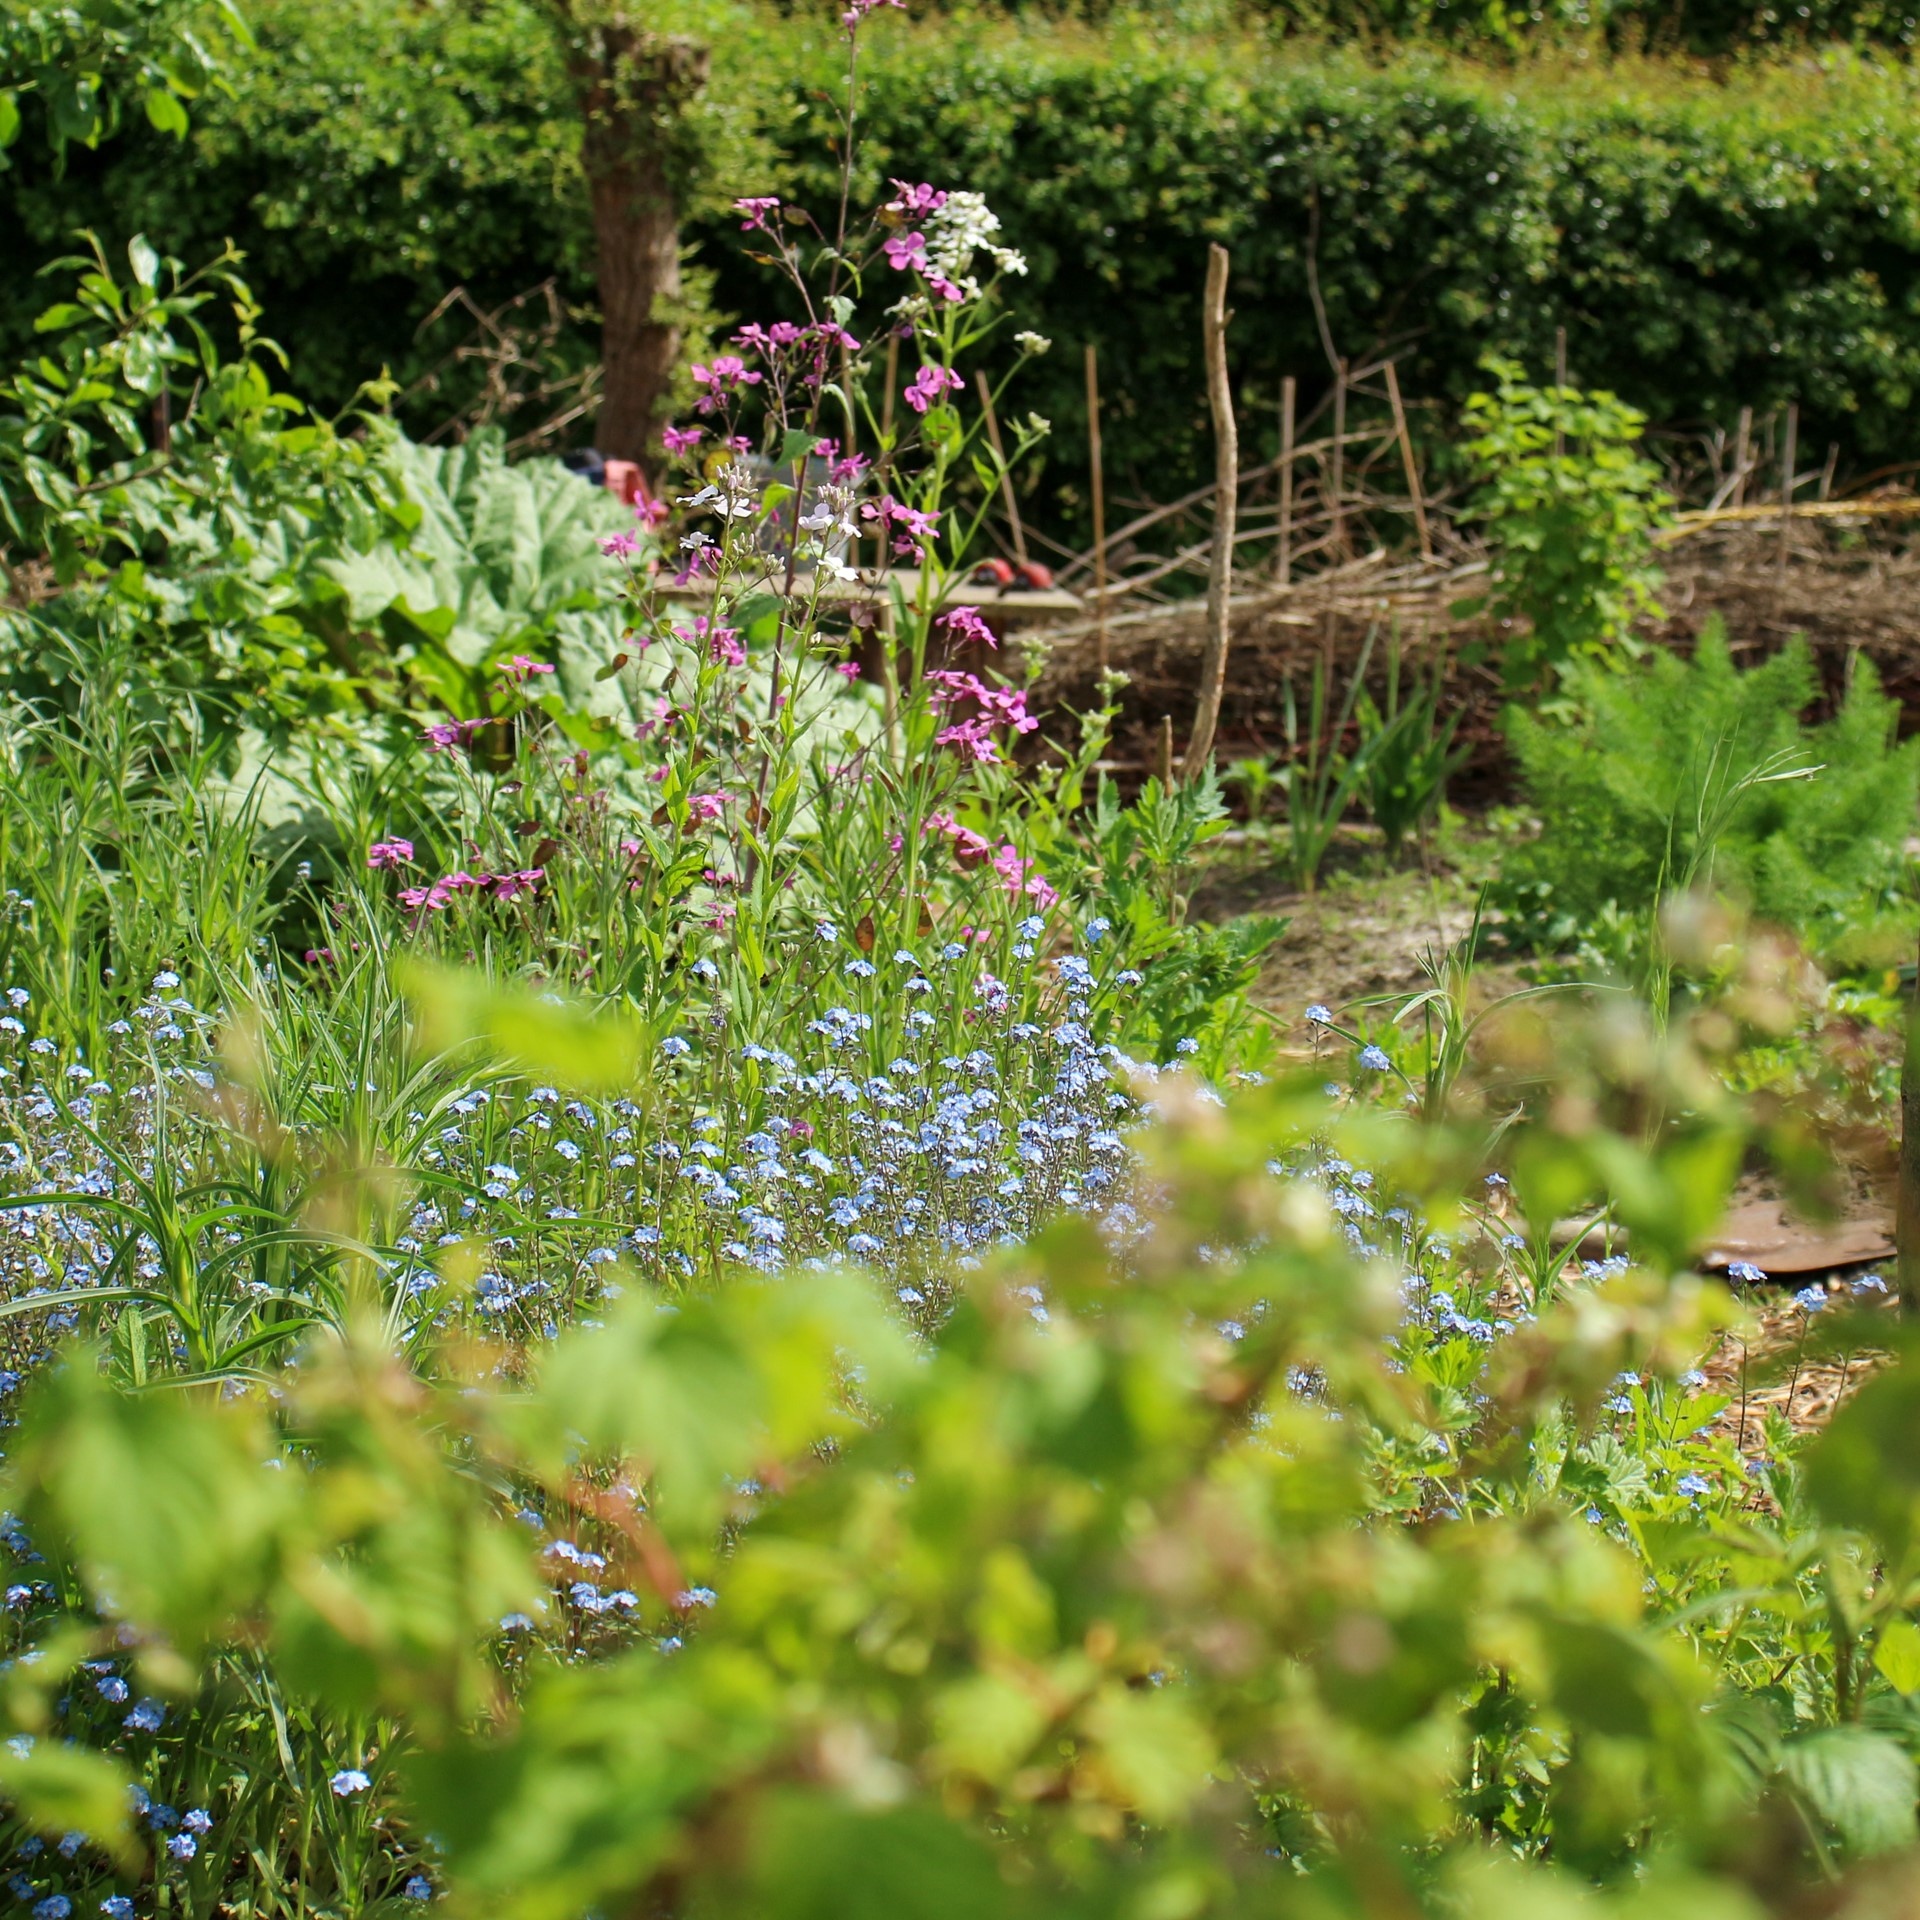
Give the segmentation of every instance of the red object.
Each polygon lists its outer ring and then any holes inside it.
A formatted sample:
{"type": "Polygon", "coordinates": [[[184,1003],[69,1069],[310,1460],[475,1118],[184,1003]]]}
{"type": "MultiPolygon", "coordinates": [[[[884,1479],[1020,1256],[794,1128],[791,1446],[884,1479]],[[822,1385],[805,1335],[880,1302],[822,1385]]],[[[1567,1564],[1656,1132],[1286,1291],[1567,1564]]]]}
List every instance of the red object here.
{"type": "Polygon", "coordinates": [[[996,586],[1004,588],[1011,586],[1016,578],[1014,568],[1006,561],[996,558],[984,561],[975,566],[970,576],[970,584],[977,586],[996,586]]]}
{"type": "Polygon", "coordinates": [[[1021,580],[1030,591],[1049,591],[1054,585],[1051,569],[1040,563],[1028,561],[1019,563],[1017,572],[1021,580]]]}
{"type": "Polygon", "coordinates": [[[610,459],[605,462],[604,486],[630,507],[646,495],[640,468],[634,461],[610,459]]]}

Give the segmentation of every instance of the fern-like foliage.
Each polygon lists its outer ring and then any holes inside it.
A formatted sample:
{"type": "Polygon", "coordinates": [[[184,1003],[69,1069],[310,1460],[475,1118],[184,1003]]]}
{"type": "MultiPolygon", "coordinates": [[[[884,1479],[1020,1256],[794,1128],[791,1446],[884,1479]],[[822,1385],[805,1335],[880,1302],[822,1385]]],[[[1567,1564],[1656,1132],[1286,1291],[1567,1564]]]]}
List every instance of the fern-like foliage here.
{"type": "Polygon", "coordinates": [[[1611,908],[1636,914],[1689,882],[1740,900],[1762,917],[1803,930],[1843,926],[1897,880],[1920,786],[1920,742],[1896,744],[1897,703],[1885,695],[1870,661],[1858,658],[1841,709],[1823,725],[1803,723],[1819,683],[1804,639],[1746,671],[1736,667],[1723,630],[1712,623],[1691,659],[1660,651],[1627,674],[1588,669],[1578,677],[1576,724],[1556,724],[1515,708],[1505,722],[1528,802],[1543,822],[1538,837],[1514,851],[1504,865],[1500,893],[1512,919],[1542,945],[1561,941],[1611,908]]]}

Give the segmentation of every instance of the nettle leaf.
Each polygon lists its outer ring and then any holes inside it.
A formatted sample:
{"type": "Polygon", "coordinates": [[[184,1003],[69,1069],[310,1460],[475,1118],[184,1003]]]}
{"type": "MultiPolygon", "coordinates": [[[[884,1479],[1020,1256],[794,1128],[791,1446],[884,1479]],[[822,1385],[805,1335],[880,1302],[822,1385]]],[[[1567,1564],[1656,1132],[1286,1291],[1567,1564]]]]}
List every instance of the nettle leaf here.
{"type": "Polygon", "coordinates": [[[1873,1661],[1876,1668],[1902,1694],[1920,1693],[1920,1626],[1909,1618],[1894,1620],[1883,1632],[1874,1650],[1873,1661]]]}
{"type": "Polygon", "coordinates": [[[1912,1757],[1890,1737],[1855,1727],[1824,1729],[1790,1741],[1782,1748],[1778,1771],[1789,1789],[1850,1854],[1866,1857],[1912,1845],[1916,1831],[1915,1807],[1920,1775],[1912,1757]]]}

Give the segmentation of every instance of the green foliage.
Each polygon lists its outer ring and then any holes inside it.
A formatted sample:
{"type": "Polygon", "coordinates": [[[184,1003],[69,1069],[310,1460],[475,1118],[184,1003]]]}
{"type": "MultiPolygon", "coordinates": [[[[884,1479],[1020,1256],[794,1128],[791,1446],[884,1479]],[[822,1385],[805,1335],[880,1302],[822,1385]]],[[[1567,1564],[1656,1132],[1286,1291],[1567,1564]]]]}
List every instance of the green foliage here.
{"type": "Polygon", "coordinates": [[[1895,744],[1897,705],[1881,693],[1871,662],[1856,657],[1850,684],[1834,718],[1810,727],[1801,719],[1817,691],[1810,649],[1798,640],[1761,665],[1739,670],[1718,627],[1708,627],[1691,661],[1660,651],[1625,673],[1581,670],[1568,683],[1580,717],[1567,725],[1512,709],[1506,724],[1529,800],[1543,822],[1541,834],[1504,859],[1498,898],[1534,938],[1558,946],[1614,908],[1631,915],[1651,910],[1665,894],[1697,883],[1745,902],[1758,915],[1818,937],[1838,931],[1900,880],[1905,839],[1912,832],[1920,747],[1895,744]]]}
{"type": "Polygon", "coordinates": [[[1659,616],[1654,539],[1673,503],[1660,487],[1658,469],[1637,449],[1646,418],[1610,393],[1529,386],[1517,364],[1493,359],[1494,389],[1471,396],[1461,422],[1469,438],[1461,450],[1478,483],[1468,514],[1485,528],[1491,571],[1490,592],[1465,605],[1498,621],[1504,630],[1498,646],[1503,683],[1508,692],[1533,692],[1575,663],[1634,648],[1633,624],[1641,615],[1659,616]]]}
{"type": "MultiPolygon", "coordinates": [[[[994,25],[890,22],[864,51],[862,194],[894,174],[983,191],[1030,262],[1022,318],[1069,349],[1037,362],[1022,396],[1060,429],[1028,487],[1042,524],[1087,529],[1082,341],[1096,342],[1112,406],[1103,427],[1109,471],[1161,499],[1208,479],[1197,271],[1209,238],[1232,247],[1236,305],[1263,320],[1233,337],[1246,460],[1277,452],[1279,379],[1294,374],[1310,407],[1328,374],[1306,271],[1311,252],[1336,345],[1351,358],[1392,342],[1407,394],[1449,409],[1475,390],[1489,349],[1540,368],[1564,324],[1577,386],[1614,392],[1659,423],[1732,422],[1739,408],[1801,404],[1804,444],[1841,443],[1844,463],[1898,461],[1920,368],[1915,291],[1920,284],[1920,119],[1905,68],[1837,59],[1716,74],[1545,57],[1496,71],[1415,48],[1383,67],[1357,53],[1220,33],[1152,34],[1125,19],[1100,36],[1035,20],[994,25]]],[[[334,411],[385,366],[403,389],[402,424],[423,435],[473,395],[481,364],[448,360],[466,323],[421,324],[455,284],[489,308],[556,275],[570,318],[553,365],[573,369],[593,357],[591,249],[571,95],[556,39],[532,0],[425,9],[275,2],[255,9],[262,48],[229,101],[209,96],[187,144],[134,131],[57,182],[24,158],[5,189],[34,260],[66,252],[76,225],[148,232],[185,259],[209,258],[231,236],[311,401],[334,411]]],[[[835,183],[832,44],[770,19],[727,36],[713,88],[715,196],[770,190],[825,203],[835,183]]],[[[721,314],[772,319],[764,279],[732,256],[738,220],[709,208],[687,226],[721,314]]],[[[0,349],[28,341],[38,304],[27,275],[0,289],[0,349]]]]}
{"type": "Polygon", "coordinates": [[[234,48],[250,50],[254,44],[247,24],[231,0],[70,0],[58,6],[20,0],[0,15],[0,172],[23,127],[23,98],[43,113],[45,140],[57,169],[71,143],[92,149],[121,126],[129,95],[138,100],[152,129],[178,138],[188,131],[187,105],[211,85],[225,84],[221,58],[234,48]]]}

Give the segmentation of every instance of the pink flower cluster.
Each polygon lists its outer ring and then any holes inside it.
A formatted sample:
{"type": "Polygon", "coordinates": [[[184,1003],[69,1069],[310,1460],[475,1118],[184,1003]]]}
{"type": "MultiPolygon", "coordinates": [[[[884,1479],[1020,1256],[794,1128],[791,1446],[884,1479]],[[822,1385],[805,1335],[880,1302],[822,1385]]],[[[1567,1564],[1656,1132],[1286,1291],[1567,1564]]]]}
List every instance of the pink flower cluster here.
{"type": "MultiPolygon", "coordinates": [[[[964,871],[971,872],[990,860],[1005,892],[1033,900],[1044,910],[1056,904],[1058,895],[1033,863],[1023,858],[1011,842],[1004,843],[996,854],[989,839],[957,822],[949,813],[937,812],[927,817],[926,831],[942,834],[951,842],[956,864],[964,871]]],[[[965,929],[962,938],[976,930],[965,929]]],[[[978,937],[986,937],[983,929],[978,937]]]]}
{"type": "Polygon", "coordinates": [[[457,872],[423,887],[403,888],[398,897],[401,904],[413,912],[445,910],[462,892],[485,894],[502,901],[509,901],[534,890],[545,880],[545,868],[533,868],[500,874],[457,872]]]}
{"type": "Polygon", "coordinates": [[[425,729],[421,737],[423,747],[429,752],[442,752],[458,747],[467,747],[479,731],[487,726],[505,724],[504,720],[497,718],[482,718],[437,723],[425,729]]]}
{"type": "Polygon", "coordinates": [[[950,645],[980,644],[993,651],[998,649],[997,638],[988,624],[975,608],[961,605],[940,616],[935,624],[945,629],[950,645]]]}
{"type": "Polygon", "coordinates": [[[929,364],[922,366],[905,391],[906,403],[923,416],[932,405],[940,402],[946,392],[962,390],[964,379],[951,369],[929,364]]]}
{"type": "Polygon", "coordinates": [[[733,203],[734,210],[744,215],[741,231],[763,230],[767,229],[769,215],[778,210],[781,204],[777,197],[757,196],[739,198],[733,203]]]}
{"type": "Polygon", "coordinates": [[[536,676],[554,674],[556,670],[553,665],[536,661],[524,655],[517,654],[498,664],[503,677],[503,684],[519,685],[536,676]]]}
{"type": "Polygon", "coordinates": [[[737,630],[711,622],[706,615],[695,616],[691,627],[674,626],[674,635],[696,653],[705,652],[714,663],[740,667],[746,665],[746,654],[740,642],[737,630]]]}
{"type": "Polygon", "coordinates": [[[924,543],[937,537],[939,510],[925,511],[909,507],[885,493],[878,502],[868,502],[862,508],[862,517],[868,522],[896,528],[892,549],[896,555],[925,560],[924,543]]]}
{"type": "Polygon", "coordinates": [[[373,843],[368,850],[367,863],[370,870],[393,869],[412,862],[414,855],[414,844],[406,838],[398,837],[373,843]]]}
{"type": "Polygon", "coordinates": [[[947,707],[962,701],[972,701],[977,709],[973,714],[950,725],[936,735],[936,744],[952,746],[980,762],[998,761],[999,756],[992,732],[1003,727],[1018,735],[1036,730],[1039,721],[1027,712],[1023,689],[990,686],[971,673],[939,669],[926,675],[933,702],[947,707]]]}
{"type": "Polygon", "coordinates": [[[947,204],[948,194],[925,183],[913,184],[895,177],[891,180],[899,196],[887,205],[885,211],[911,218],[938,211],[947,204]]]}
{"type": "Polygon", "coordinates": [[[737,355],[715,356],[711,367],[696,363],[691,370],[694,383],[706,390],[696,402],[696,412],[711,414],[740,389],[761,384],[763,377],[759,372],[749,371],[737,355]]]}
{"type": "Polygon", "coordinates": [[[662,440],[666,452],[671,456],[677,457],[693,450],[704,436],[705,429],[698,427],[682,429],[669,425],[663,429],[662,440]]]}
{"type": "Polygon", "coordinates": [[[867,15],[886,6],[905,11],[905,0],[851,0],[841,15],[843,25],[850,35],[854,33],[867,15]]]}
{"type": "Polygon", "coordinates": [[[828,483],[835,486],[853,487],[860,484],[871,464],[869,457],[856,453],[842,455],[838,438],[827,437],[816,441],[813,450],[814,456],[829,462],[828,483]]]}

